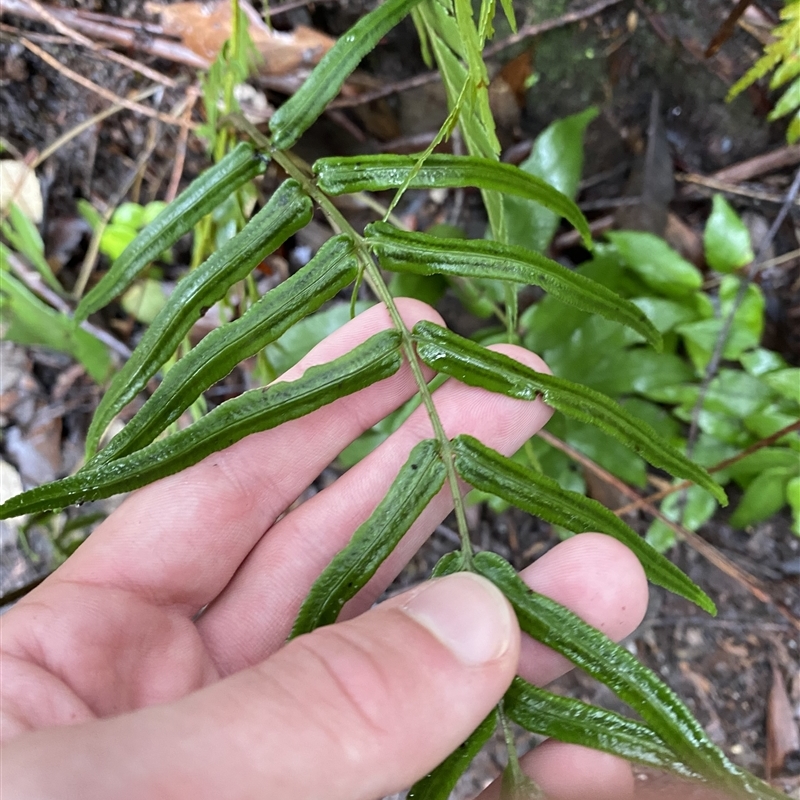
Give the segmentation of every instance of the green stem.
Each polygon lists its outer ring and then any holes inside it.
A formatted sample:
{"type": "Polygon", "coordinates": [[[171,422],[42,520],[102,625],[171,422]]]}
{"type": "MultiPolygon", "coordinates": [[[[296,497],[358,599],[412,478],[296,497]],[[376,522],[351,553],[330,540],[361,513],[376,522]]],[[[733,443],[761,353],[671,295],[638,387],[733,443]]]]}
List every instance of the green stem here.
{"type": "Polygon", "coordinates": [[[400,332],[402,350],[407,359],[423,403],[429,416],[435,437],[440,446],[447,471],[447,478],[453,500],[454,508],[465,564],[470,567],[473,554],[461,491],[454,465],[452,448],[439,416],[415,351],[411,334],[402,318],[365,241],[352,227],[327,196],[321,192],[302,164],[289,153],[272,149],[268,139],[251,126],[245,123],[241,125],[259,147],[268,148],[271,156],[291,178],[295,179],[322,210],[335,230],[349,235],[356,244],[367,283],[386,308],[394,326],[400,332]]]}

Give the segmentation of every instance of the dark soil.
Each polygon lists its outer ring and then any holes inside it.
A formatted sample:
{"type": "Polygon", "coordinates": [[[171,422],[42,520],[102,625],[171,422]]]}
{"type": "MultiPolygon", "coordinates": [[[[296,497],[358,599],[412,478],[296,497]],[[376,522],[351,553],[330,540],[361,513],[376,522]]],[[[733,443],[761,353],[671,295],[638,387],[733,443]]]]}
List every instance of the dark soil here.
{"type": "MultiPolygon", "coordinates": [[[[493,63],[494,70],[527,49],[539,81],[525,93],[523,104],[497,107],[503,141],[511,153],[557,118],[597,103],[602,113],[589,132],[581,202],[594,204],[590,218],[614,212],[617,199],[627,195],[646,141],[653,92],[658,91],[672,163],[678,170],[706,175],[783,145],[784,123],[766,123],[770,97],[756,88],[729,104],[723,101],[728,87],[754,61],[760,46],[740,29],[712,60],[700,55],[730,9],[728,0],[653,0],[644,4],[627,0],[592,19],[553,31],[503,52],[493,63]]],[[[723,513],[701,529],[701,536],[762,582],[772,602],[761,602],[744,586],[720,572],[688,545],[677,545],[671,556],[716,601],[720,616],[711,619],[679,598],[653,589],[648,616],[627,644],[683,697],[715,740],[736,762],[759,775],[765,773],[767,699],[774,666],[786,684],[796,715],[800,717],[800,656],[796,631],[774,603],[800,617],[800,539],[792,535],[787,513],[744,532],[731,529],[723,513]]],[[[43,235],[63,285],[71,290],[88,243],[88,233],[76,226],[78,197],[99,205],[120,203],[119,191],[152,136],[157,140],[135,200],[162,198],[175,155],[177,131],[125,111],[86,130],[62,148],[39,169],[45,196],[43,235]]],[[[66,357],[5,344],[2,351],[3,379],[0,394],[3,459],[14,466],[27,486],[69,473],[78,466],[83,437],[100,390],[66,357]],[[45,450],[32,442],[44,430],[45,450]]],[[[23,48],[17,33],[0,33],[0,132],[13,153],[37,151],[108,105],[23,48]]],[[[437,129],[445,114],[441,85],[434,83],[345,112],[346,125],[326,117],[304,138],[299,150],[305,157],[403,148],[437,129]]],[[[558,543],[551,528],[515,510],[498,515],[485,508],[473,508],[470,521],[475,545],[501,553],[520,569],[558,543]]],[[[768,301],[767,345],[800,365],[800,263],[796,260],[764,273],[760,279],[768,301]]],[[[62,531],[63,518],[30,531],[30,553],[18,547],[16,527],[3,526],[0,542],[0,579],[5,597],[47,573],[53,562],[52,536],[62,531]]],[[[425,72],[412,24],[406,20],[368,58],[364,66],[380,85],[425,72]]],[[[42,44],[64,65],[123,97],[144,87],[147,80],[76,45],[42,44]]],[[[347,0],[295,10],[275,20],[281,27],[307,23],[338,36],[373,3],[347,0]]],[[[454,534],[446,522],[415,557],[391,591],[422,581],[440,556],[454,547],[454,534]]],[[[708,213],[710,193],[682,184],[668,208],[695,231],[708,213]]],[[[618,710],[618,703],[608,690],[576,672],[558,682],[559,689],[618,710]]],[[[496,741],[461,784],[459,798],[484,785],[502,761],[503,748],[496,741]]],[[[142,4],[128,0],[77,0],[79,8],[145,20],[142,4]]],[[[737,194],[729,199],[756,224],[770,224],[779,205],[737,194]]],[[[576,5],[562,0],[540,0],[520,8],[521,20],[546,20],[576,5]]],[[[782,194],[793,176],[788,168],[752,179],[744,188],[782,194]]],[[[97,322],[134,346],[138,328],[115,309],[97,322]]],[[[466,195],[458,221],[477,236],[484,225],[478,196],[466,195]]],[[[800,758],[788,759],[775,785],[800,798],[800,758]]],[[[777,254],[798,248],[798,235],[790,217],[773,244],[777,254]]],[[[190,136],[184,182],[205,164],[202,144],[190,136]]],[[[193,80],[192,70],[142,55],[141,60],[179,80],[193,80]]],[[[455,328],[468,331],[475,324],[453,303],[441,308],[455,328]]],[[[415,213],[448,216],[424,196],[408,193],[415,213]]],[[[2,20],[23,30],[53,33],[53,29],[6,14],[2,20]]],[[[159,95],[159,109],[170,110],[183,93],[169,88],[159,95]]],[[[782,3],[773,0],[757,3],[767,17],[775,16],[782,3]]],[[[641,787],[660,786],[660,777],[641,773],[641,787]]],[[[633,521],[642,531],[647,527],[644,516],[633,521]]],[[[107,514],[111,504],[97,504],[97,510],[107,514]]],[[[498,23],[498,39],[509,32],[498,23]]]]}

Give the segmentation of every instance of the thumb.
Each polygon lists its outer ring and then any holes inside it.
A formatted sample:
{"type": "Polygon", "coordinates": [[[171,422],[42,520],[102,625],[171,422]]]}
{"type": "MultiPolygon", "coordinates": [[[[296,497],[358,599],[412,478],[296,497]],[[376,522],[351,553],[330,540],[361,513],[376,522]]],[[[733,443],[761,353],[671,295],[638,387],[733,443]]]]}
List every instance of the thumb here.
{"type": "MultiPolygon", "coordinates": [[[[266,661],[201,690],[173,704],[145,709],[122,717],[22,737],[9,747],[43,737],[35,755],[39,765],[49,764],[42,781],[58,779],[58,797],[176,798],[291,798],[295,800],[369,800],[402,790],[429,771],[461,744],[498,701],[516,673],[520,634],[513,611],[499,590],[480,576],[461,573],[429,582],[354,619],[299,637],[266,661]],[[52,749],[61,737],[63,757],[52,749]]],[[[46,785],[25,783],[41,797],[49,796],[46,785]]]]}

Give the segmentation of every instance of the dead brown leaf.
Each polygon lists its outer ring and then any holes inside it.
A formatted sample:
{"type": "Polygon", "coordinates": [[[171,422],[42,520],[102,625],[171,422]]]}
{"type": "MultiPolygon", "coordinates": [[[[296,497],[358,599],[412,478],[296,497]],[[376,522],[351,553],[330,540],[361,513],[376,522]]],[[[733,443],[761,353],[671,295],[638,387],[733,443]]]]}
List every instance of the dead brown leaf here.
{"type": "MultiPolygon", "coordinates": [[[[209,60],[215,59],[226,40],[230,38],[232,26],[231,3],[225,0],[210,3],[193,1],[164,5],[154,2],[145,2],[145,11],[160,15],[161,26],[166,34],[179,38],[183,44],[198,55],[209,60]]],[[[251,5],[244,0],[240,0],[239,5],[248,18],[250,36],[264,61],[258,66],[259,72],[269,75],[282,75],[303,67],[315,65],[336,41],[330,37],[307,26],[298,26],[293,32],[284,32],[270,29],[251,5]]]]}
{"type": "Polygon", "coordinates": [[[767,734],[765,768],[767,779],[771,778],[773,774],[780,773],[783,768],[787,755],[796,751],[800,751],[800,735],[797,722],[794,717],[791,703],[787,693],[784,680],[778,665],[773,660],[772,665],[772,683],[768,699],[766,718],[766,730],[767,734]]]}

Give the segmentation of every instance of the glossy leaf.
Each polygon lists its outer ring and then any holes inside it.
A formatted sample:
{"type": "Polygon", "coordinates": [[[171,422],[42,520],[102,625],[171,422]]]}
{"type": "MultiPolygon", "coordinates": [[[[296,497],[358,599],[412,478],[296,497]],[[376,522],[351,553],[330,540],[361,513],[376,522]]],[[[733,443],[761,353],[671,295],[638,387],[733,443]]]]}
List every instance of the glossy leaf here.
{"type": "Polygon", "coordinates": [[[702,284],[702,276],[695,266],[684,259],[661,238],[649,233],[636,231],[618,231],[608,233],[607,237],[615,247],[627,265],[634,271],[651,287],[666,297],[682,297],[700,288],[702,284]]]}
{"type": "Polygon", "coordinates": [[[576,533],[592,531],[603,532],[622,542],[635,553],[651,581],[690,600],[713,615],[717,612],[711,599],[673,564],[653,549],[628,526],[600,503],[575,492],[565,490],[554,480],[494,451],[469,435],[460,435],[453,440],[456,470],[463,479],[477,489],[494,494],[525,511],[576,533]]]}
{"type": "Polygon", "coordinates": [[[722,194],[716,194],[713,199],[713,207],[704,232],[704,247],[706,260],[709,266],[720,272],[733,272],[751,263],[755,257],[751,247],[750,232],[722,194]]]}
{"type": "Polygon", "coordinates": [[[416,783],[408,792],[407,800],[448,800],[459,778],[469,766],[472,761],[492,735],[497,727],[497,713],[494,709],[483,721],[477,729],[458,748],[430,773],[416,783]]]}
{"type": "Polygon", "coordinates": [[[344,604],[362,589],[407,532],[413,523],[444,484],[446,469],[435,440],[427,439],[416,445],[386,494],[366,521],[356,530],[347,546],[337,554],[315,582],[301,607],[290,635],[290,639],[335,622],[344,604]]]}
{"type": "Polygon", "coordinates": [[[700,777],[681,763],[653,730],[647,726],[623,716],[576,699],[555,694],[516,677],[504,696],[503,707],[507,715],[526,730],[564,742],[577,744],[605,752],[629,761],[672,772],[685,777],[700,777]]]}
{"type": "Polygon", "coordinates": [[[173,353],[192,326],[227,290],[233,283],[246,277],[263,258],[309,221],[312,211],[311,201],[301,190],[297,183],[290,180],[281,185],[263,209],[257,213],[237,236],[229,241],[200,266],[186,275],[178,284],[164,307],[146,331],[132,356],[116,375],[95,413],[87,435],[87,457],[92,456],[108,423],[135,396],[173,353]]]}
{"type": "Polygon", "coordinates": [[[366,227],[365,234],[384,267],[394,271],[426,275],[440,274],[470,278],[510,281],[540,286],[554,296],[585,311],[595,313],[633,328],[658,348],[661,344],[660,334],[638,308],[603,286],[569,270],[551,259],[526,249],[487,240],[445,239],[420,233],[402,231],[388,223],[376,222],[366,227]]]}
{"type": "MultiPolygon", "coordinates": [[[[585,218],[574,202],[544,181],[528,174],[514,166],[480,157],[435,154],[430,156],[409,185],[410,188],[455,188],[473,186],[526,198],[542,205],[568,220],[581,234],[587,247],[591,247],[591,233],[585,218]]],[[[361,191],[378,191],[401,186],[415,166],[417,159],[413,156],[378,155],[368,156],[324,158],[313,164],[319,187],[328,194],[337,195],[361,191]]]]}
{"type": "Polygon", "coordinates": [[[743,528],[769,518],[784,506],[786,499],[786,489],[790,480],[797,475],[797,463],[791,467],[775,467],[767,469],[755,477],[749,485],[730,520],[731,526],[735,528],[743,528]]]}
{"type": "Polygon", "coordinates": [[[373,50],[380,40],[418,4],[419,0],[387,0],[365,16],[337,40],[336,44],[327,52],[297,92],[275,112],[270,122],[273,145],[278,149],[289,149],[323,112],[328,104],[339,92],[344,82],[354,70],[366,54],[373,50]]]}
{"type": "Polygon", "coordinates": [[[171,368],[156,391],[129,423],[89,464],[101,463],[124,456],[149,444],[208,388],[224,377],[238,364],[278,338],[295,323],[318,308],[354,279],[359,267],[354,244],[348,236],[340,235],[329,240],[306,266],[264,295],[241,318],[213,330],[171,368]]]}
{"type": "Polygon", "coordinates": [[[222,404],[189,427],[116,461],[80,471],[74,475],[15,496],[0,506],[0,519],[37,511],[61,508],[73,503],[81,503],[132,490],[178,472],[254,433],[273,428],[289,420],[300,418],[323,406],[394,374],[403,362],[399,349],[399,334],[395,331],[383,331],[334,361],[309,368],[297,381],[276,383],[267,387],[251,390],[222,404]]]}
{"type": "Polygon", "coordinates": [[[540,393],[547,404],[571,417],[596,426],[624,443],[655,466],[661,467],[676,476],[689,479],[704,487],[723,504],[728,503],[724,491],[707,473],[668,444],[647,424],[627,412],[613,400],[578,384],[538,372],[500,353],[488,350],[435,324],[422,321],[414,327],[414,336],[420,358],[435,370],[443,372],[463,382],[521,399],[534,400],[540,393]]]}
{"type": "Polygon", "coordinates": [[[114,263],[109,271],[93,289],[83,298],[75,312],[75,319],[80,322],[105,305],[126,289],[146,266],[192,228],[203,217],[246,182],[265,170],[265,163],[255,153],[251,145],[241,142],[217,164],[204,172],[194,181],[147,226],[114,263]]]}
{"type": "Polygon", "coordinates": [[[771,372],[763,377],[764,382],[779,394],[791,400],[800,403],[800,367],[782,369],[771,372]]]}
{"type": "Polygon", "coordinates": [[[552,600],[529,589],[509,563],[494,553],[480,552],[473,559],[474,569],[497,585],[514,607],[522,630],[564,656],[574,664],[605,684],[621,699],[632,707],[684,765],[691,771],[719,781],[726,788],[746,788],[753,797],[778,798],[782,796],[756,778],[737,767],[713,744],[689,710],[671,689],[624,648],[614,642],[570,611],[552,600]]]}
{"type": "MultiPolygon", "coordinates": [[[[530,155],[519,165],[522,170],[547,182],[570,198],[575,198],[582,171],[584,156],[583,141],[586,127],[598,114],[597,107],[590,107],[582,112],[556,121],[547,127],[535,140],[530,155]]],[[[507,224],[507,242],[541,252],[547,249],[558,226],[558,218],[552,211],[522,199],[506,196],[504,200],[507,224]]]]}

